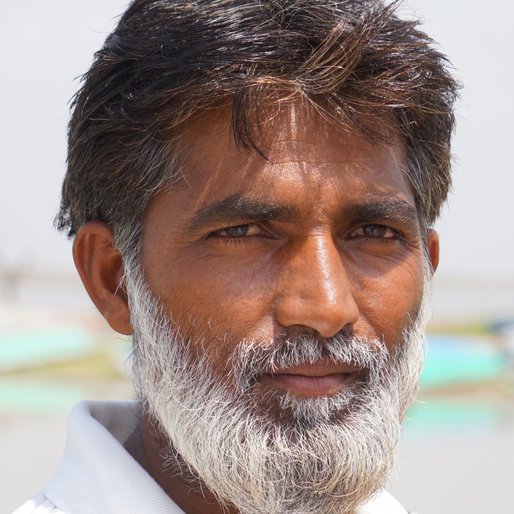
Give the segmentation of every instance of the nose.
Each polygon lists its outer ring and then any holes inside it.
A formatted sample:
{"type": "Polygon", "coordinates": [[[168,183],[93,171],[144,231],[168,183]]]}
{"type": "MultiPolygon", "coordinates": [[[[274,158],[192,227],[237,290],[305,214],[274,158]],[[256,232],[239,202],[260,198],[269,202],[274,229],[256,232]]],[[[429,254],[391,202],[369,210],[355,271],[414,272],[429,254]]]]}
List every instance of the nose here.
{"type": "Polygon", "coordinates": [[[286,328],[297,327],[312,329],[323,337],[331,337],[344,328],[349,329],[359,319],[359,310],[352,293],[352,285],[347,275],[338,249],[331,234],[316,234],[304,238],[292,247],[283,268],[279,290],[275,296],[274,313],[277,323],[286,328]]]}

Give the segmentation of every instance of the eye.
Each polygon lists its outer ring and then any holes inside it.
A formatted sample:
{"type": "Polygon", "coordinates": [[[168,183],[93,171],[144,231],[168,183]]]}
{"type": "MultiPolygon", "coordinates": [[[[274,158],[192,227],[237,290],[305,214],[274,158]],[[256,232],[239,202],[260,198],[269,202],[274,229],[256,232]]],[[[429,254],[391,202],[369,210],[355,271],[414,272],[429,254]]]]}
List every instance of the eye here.
{"type": "Polygon", "coordinates": [[[400,238],[400,234],[395,230],[388,227],[384,225],[376,224],[366,224],[368,225],[363,225],[354,230],[350,234],[350,238],[361,238],[381,240],[395,240],[400,238]]]}
{"type": "Polygon", "coordinates": [[[224,239],[237,239],[254,236],[260,235],[264,235],[263,231],[258,225],[251,223],[247,224],[224,228],[211,233],[209,237],[219,238],[224,239]]]}

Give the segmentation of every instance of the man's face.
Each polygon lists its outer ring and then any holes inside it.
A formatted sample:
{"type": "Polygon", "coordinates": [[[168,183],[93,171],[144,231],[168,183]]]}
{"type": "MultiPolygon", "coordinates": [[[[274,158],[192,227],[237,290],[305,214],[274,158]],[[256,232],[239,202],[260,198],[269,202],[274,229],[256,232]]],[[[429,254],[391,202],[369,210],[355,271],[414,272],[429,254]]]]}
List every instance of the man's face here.
{"type": "Polygon", "coordinates": [[[424,294],[428,273],[413,198],[402,171],[406,162],[401,144],[375,145],[356,135],[330,128],[320,118],[294,107],[283,110],[264,126],[262,147],[269,159],[239,151],[232,141],[228,114],[222,110],[200,118],[181,140],[190,152],[181,189],[161,193],[150,203],[144,222],[142,265],[144,276],[135,268],[127,267],[128,288],[135,347],[135,384],[139,395],[169,441],[168,462],[178,463],[180,472],[190,471],[221,501],[229,502],[244,514],[351,513],[384,484],[390,470],[403,414],[415,391],[423,357],[424,294]]]}
{"type": "MultiPolygon", "coordinates": [[[[420,305],[423,287],[423,262],[422,239],[412,194],[403,171],[406,167],[405,152],[401,144],[377,145],[358,135],[334,129],[313,113],[294,105],[284,109],[264,126],[262,147],[268,159],[239,150],[232,139],[228,109],[202,116],[183,136],[182,143],[188,150],[183,183],[179,189],[160,193],[150,204],[145,215],[142,254],[144,274],[149,287],[173,322],[193,338],[208,335],[198,353],[206,351],[211,355],[214,368],[222,376],[227,370],[226,356],[233,351],[230,341],[271,339],[285,334],[312,333],[328,338],[343,330],[357,336],[383,340],[390,350],[400,342],[402,330],[415,318],[420,305]]],[[[336,379],[327,382],[275,381],[266,385],[312,396],[334,392],[339,386],[336,379]]]]}

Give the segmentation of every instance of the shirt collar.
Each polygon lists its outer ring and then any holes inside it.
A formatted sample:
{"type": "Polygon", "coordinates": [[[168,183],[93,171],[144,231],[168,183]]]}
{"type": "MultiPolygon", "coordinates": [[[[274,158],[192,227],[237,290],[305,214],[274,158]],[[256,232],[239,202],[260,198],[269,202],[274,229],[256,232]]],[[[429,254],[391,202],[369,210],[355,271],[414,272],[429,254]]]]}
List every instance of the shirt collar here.
{"type": "Polygon", "coordinates": [[[136,402],[83,402],[75,406],[70,416],[67,442],[64,455],[58,472],[45,488],[44,493],[59,509],[71,514],[80,514],[121,512],[125,514],[134,514],[144,512],[155,514],[184,514],[152,478],[123,447],[123,443],[134,430],[138,419],[136,402]]]}

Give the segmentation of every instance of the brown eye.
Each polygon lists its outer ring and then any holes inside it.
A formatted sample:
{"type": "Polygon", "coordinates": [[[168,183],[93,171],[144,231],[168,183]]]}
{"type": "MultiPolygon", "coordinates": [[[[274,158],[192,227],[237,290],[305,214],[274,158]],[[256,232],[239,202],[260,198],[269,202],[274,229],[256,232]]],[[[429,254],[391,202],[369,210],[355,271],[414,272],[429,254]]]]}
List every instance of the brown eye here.
{"type": "Polygon", "coordinates": [[[248,237],[261,234],[262,232],[258,225],[254,224],[245,224],[236,226],[224,228],[217,231],[212,234],[213,237],[226,238],[241,238],[248,237]]]}
{"type": "Polygon", "coordinates": [[[369,225],[364,225],[358,228],[351,233],[351,237],[359,238],[380,239],[386,240],[395,239],[399,238],[397,232],[386,226],[378,224],[367,224],[369,225]]]}

